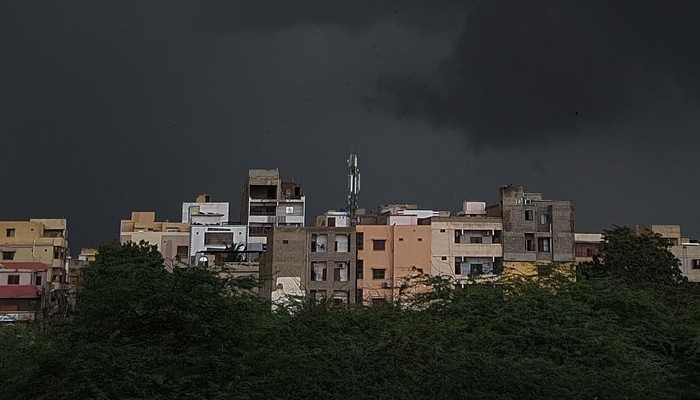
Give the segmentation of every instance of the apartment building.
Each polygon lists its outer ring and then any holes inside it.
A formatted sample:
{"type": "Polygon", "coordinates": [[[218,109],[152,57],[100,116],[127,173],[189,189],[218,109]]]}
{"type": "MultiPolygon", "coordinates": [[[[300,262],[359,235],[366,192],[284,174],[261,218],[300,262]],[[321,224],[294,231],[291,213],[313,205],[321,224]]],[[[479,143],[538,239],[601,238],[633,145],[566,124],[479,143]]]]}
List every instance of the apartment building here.
{"type": "Polygon", "coordinates": [[[0,261],[0,322],[25,322],[48,317],[52,313],[50,306],[58,302],[59,296],[52,289],[51,275],[52,271],[51,265],[38,262],[28,262],[0,261]]]}
{"type": "Polygon", "coordinates": [[[502,240],[504,272],[531,275],[537,273],[537,264],[548,263],[571,263],[575,261],[574,248],[575,238],[573,206],[570,201],[560,200],[547,200],[543,198],[541,193],[527,193],[522,186],[509,185],[499,189],[500,199],[498,204],[486,208],[488,216],[501,218],[503,226],[503,236],[502,240]]]}
{"type": "Polygon", "coordinates": [[[120,243],[134,242],[137,243],[144,241],[156,246],[163,256],[167,267],[182,266],[186,265],[189,258],[190,226],[188,223],[164,221],[164,222],[156,221],[156,216],[155,212],[132,212],[130,220],[122,220],[120,226],[120,243]]]}
{"type": "Polygon", "coordinates": [[[211,254],[204,253],[221,251],[244,250],[247,242],[247,226],[238,224],[230,224],[229,219],[229,202],[212,202],[209,195],[204,194],[197,197],[196,202],[185,202],[182,206],[182,223],[190,224],[190,235],[188,255],[189,265],[210,264],[211,254]]]}
{"type": "Polygon", "coordinates": [[[267,233],[276,227],[303,227],[305,223],[305,198],[300,184],[293,182],[281,181],[278,169],[251,169],[248,174],[248,178],[243,190],[243,195],[241,203],[241,223],[248,227],[248,250],[265,250],[267,233]]]}
{"type": "Polygon", "coordinates": [[[68,254],[67,223],[66,219],[31,219],[27,221],[0,221],[0,262],[6,261],[27,262],[37,262],[50,266],[47,278],[52,282],[52,286],[56,289],[61,289],[66,279],[66,261],[68,254]]]}
{"type": "Polygon", "coordinates": [[[700,282],[700,243],[688,237],[683,237],[680,225],[648,225],[640,229],[650,231],[658,234],[668,242],[670,246],[669,249],[676,258],[680,260],[681,264],[680,268],[683,275],[691,282],[700,282]]]}
{"type": "Polygon", "coordinates": [[[575,260],[577,263],[582,262],[588,262],[592,261],[594,256],[598,254],[600,246],[603,240],[601,233],[574,233],[575,241],[574,246],[575,260]]]}
{"type": "Polygon", "coordinates": [[[456,281],[469,281],[489,279],[494,278],[502,272],[503,264],[503,249],[501,241],[503,226],[501,218],[486,216],[486,202],[464,202],[463,209],[456,216],[446,217],[434,217],[430,219],[431,235],[431,252],[432,274],[449,276],[456,281]]]}
{"type": "Polygon", "coordinates": [[[275,227],[268,231],[267,240],[267,248],[260,266],[260,275],[262,282],[261,297],[269,299],[274,303],[283,304],[294,298],[307,297],[318,300],[326,300],[338,305],[356,302],[355,280],[356,272],[356,246],[354,228],[347,226],[336,226],[334,227],[275,227]]]}
{"type": "MultiPolygon", "coordinates": [[[[356,225],[357,257],[357,297],[366,305],[397,301],[401,293],[402,286],[411,276],[433,273],[431,258],[431,225],[419,224],[419,220],[432,217],[440,214],[430,210],[419,210],[413,206],[408,207],[404,206],[382,206],[378,211],[376,220],[380,225],[356,225]]],[[[365,223],[370,219],[360,215],[360,223],[365,223]]]]}

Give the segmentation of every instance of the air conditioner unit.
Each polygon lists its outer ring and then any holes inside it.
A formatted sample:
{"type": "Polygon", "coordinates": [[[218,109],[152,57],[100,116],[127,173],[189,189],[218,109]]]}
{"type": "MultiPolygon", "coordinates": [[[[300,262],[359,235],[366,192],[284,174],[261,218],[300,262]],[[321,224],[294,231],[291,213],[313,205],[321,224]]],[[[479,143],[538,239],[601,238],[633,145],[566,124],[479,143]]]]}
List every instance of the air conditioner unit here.
{"type": "Polygon", "coordinates": [[[391,282],[383,282],[382,285],[383,288],[391,288],[391,282]]]}

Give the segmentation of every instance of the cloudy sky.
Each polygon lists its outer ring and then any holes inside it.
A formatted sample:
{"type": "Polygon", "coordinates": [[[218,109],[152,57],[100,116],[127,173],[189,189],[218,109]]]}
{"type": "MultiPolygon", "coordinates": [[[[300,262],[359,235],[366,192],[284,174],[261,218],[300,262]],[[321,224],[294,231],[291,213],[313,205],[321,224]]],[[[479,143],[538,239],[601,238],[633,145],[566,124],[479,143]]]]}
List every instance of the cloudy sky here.
{"type": "Polygon", "coordinates": [[[392,202],[414,202],[425,208],[459,210],[464,199],[496,202],[499,186],[512,183],[554,199],[574,201],[578,231],[599,231],[613,224],[680,223],[686,235],[700,236],[700,190],[696,173],[700,136],[700,31],[698,2],[630,1],[407,0],[297,1],[52,1],[7,0],[0,2],[0,160],[3,166],[0,205],[0,220],[66,216],[73,250],[118,238],[119,220],[128,218],[132,210],[155,210],[160,219],[178,220],[182,203],[205,191],[219,201],[229,201],[236,216],[248,168],[279,168],[283,178],[303,183],[310,215],[345,206],[346,159],[351,147],[358,153],[364,183],[359,201],[364,208],[392,202]]]}

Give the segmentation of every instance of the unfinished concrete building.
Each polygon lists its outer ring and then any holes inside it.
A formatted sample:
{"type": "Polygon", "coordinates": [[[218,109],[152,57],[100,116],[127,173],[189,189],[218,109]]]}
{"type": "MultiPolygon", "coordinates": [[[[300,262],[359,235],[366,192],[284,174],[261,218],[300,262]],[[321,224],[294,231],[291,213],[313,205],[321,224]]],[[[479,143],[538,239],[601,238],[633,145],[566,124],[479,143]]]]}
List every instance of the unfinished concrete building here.
{"type": "Polygon", "coordinates": [[[503,236],[502,241],[504,270],[510,270],[525,274],[535,273],[537,264],[548,263],[571,263],[575,261],[574,250],[574,216],[573,207],[571,201],[549,200],[542,199],[542,193],[525,193],[523,186],[510,186],[500,187],[500,200],[498,204],[487,207],[487,216],[502,218],[503,228],[503,236]]]}
{"type": "Polygon", "coordinates": [[[265,250],[267,232],[276,227],[303,227],[305,223],[305,197],[300,184],[292,182],[283,182],[280,178],[278,169],[250,169],[247,181],[243,189],[243,195],[241,203],[241,223],[248,227],[248,250],[265,250]]]}
{"type": "Polygon", "coordinates": [[[335,227],[277,227],[270,230],[267,236],[267,249],[260,267],[260,275],[262,282],[261,297],[269,299],[274,303],[284,303],[295,297],[307,296],[317,300],[327,300],[337,305],[356,302],[356,245],[353,227],[335,227]]]}

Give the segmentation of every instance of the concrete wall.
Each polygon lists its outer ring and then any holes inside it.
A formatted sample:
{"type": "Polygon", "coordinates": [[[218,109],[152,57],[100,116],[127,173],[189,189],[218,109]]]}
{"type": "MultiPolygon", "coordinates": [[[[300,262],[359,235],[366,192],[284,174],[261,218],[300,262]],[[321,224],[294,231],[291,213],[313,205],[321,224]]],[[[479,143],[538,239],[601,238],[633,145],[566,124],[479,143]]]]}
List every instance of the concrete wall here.
{"type": "Polygon", "coordinates": [[[345,295],[348,302],[355,302],[355,264],[356,260],[354,228],[306,227],[279,227],[274,229],[267,235],[267,251],[260,267],[260,274],[263,284],[260,294],[264,298],[273,300],[283,298],[285,293],[293,295],[303,292],[307,295],[324,295],[328,300],[336,296],[345,295]],[[326,269],[325,280],[314,280],[312,271],[325,263],[326,269]],[[312,251],[315,247],[312,243],[320,237],[325,237],[326,242],[325,251],[312,251]],[[336,267],[343,265],[346,269],[338,277],[335,273],[336,267]],[[336,251],[335,240],[339,241],[338,249],[348,251],[336,251]],[[283,288],[277,288],[281,284],[283,288]]]}

